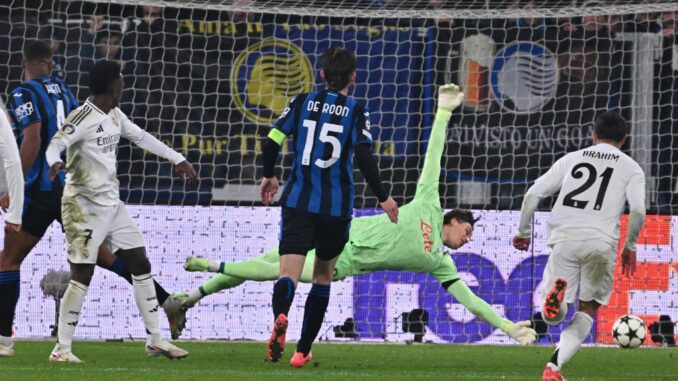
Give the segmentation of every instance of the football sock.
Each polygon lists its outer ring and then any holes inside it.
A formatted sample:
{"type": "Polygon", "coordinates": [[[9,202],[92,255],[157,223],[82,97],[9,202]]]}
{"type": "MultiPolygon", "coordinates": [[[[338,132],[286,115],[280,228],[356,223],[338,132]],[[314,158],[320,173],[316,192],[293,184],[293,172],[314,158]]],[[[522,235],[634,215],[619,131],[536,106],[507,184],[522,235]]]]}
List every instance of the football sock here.
{"type": "Polygon", "coordinates": [[[297,352],[301,352],[306,356],[310,353],[312,344],[317,336],[323,322],[329,301],[330,295],[330,285],[323,285],[314,283],[312,286],[306,301],[301,336],[297,346],[297,352]]]}
{"type": "Polygon", "coordinates": [[[16,306],[19,297],[20,289],[20,271],[6,271],[4,272],[0,272],[0,336],[11,337],[12,335],[12,328],[15,314],[16,306]]]}
{"type": "Polygon", "coordinates": [[[560,368],[573,357],[591,331],[593,320],[591,316],[584,312],[579,311],[574,314],[567,327],[562,332],[560,336],[560,341],[555,352],[550,362],[560,368]]]}
{"type": "Polygon", "coordinates": [[[88,290],[88,286],[71,279],[67,288],[61,301],[59,312],[58,333],[58,342],[60,347],[66,349],[70,349],[72,344],[72,340],[76,329],[84,300],[88,290]]]}
{"type": "MultiPolygon", "coordinates": [[[[127,267],[121,259],[116,257],[111,270],[126,280],[129,283],[133,285],[132,276],[127,267]]],[[[153,282],[155,289],[158,302],[161,307],[170,295],[160,284],[153,280],[153,282]]]]}
{"type": "Polygon", "coordinates": [[[274,317],[274,321],[280,313],[288,315],[295,293],[295,285],[292,279],[288,277],[285,277],[278,279],[274,286],[274,290],[272,300],[272,304],[274,317]]]}
{"type": "MultiPolygon", "coordinates": [[[[277,254],[274,256],[264,255],[243,262],[223,263],[219,270],[221,274],[227,275],[248,280],[261,281],[274,280],[278,278],[280,269],[279,257],[277,254]]],[[[314,266],[310,266],[311,271],[314,266]]]]}
{"type": "Polygon", "coordinates": [[[151,344],[157,343],[162,340],[160,333],[158,314],[159,306],[152,280],[151,274],[144,274],[138,276],[132,275],[133,284],[136,303],[140,311],[144,324],[149,335],[149,340],[151,344]]]}
{"type": "Polygon", "coordinates": [[[561,324],[564,320],[567,315],[569,308],[567,303],[563,302],[560,307],[559,313],[558,313],[554,319],[548,319],[544,313],[542,311],[542,315],[543,319],[548,325],[553,326],[561,324]]]}

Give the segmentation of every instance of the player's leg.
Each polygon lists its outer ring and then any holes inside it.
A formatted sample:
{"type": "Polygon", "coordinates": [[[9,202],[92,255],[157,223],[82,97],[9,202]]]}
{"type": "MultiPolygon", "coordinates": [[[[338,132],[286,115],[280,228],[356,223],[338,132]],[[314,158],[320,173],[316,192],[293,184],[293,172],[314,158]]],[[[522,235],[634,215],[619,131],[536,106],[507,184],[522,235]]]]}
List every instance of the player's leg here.
{"type": "MultiPolygon", "coordinates": [[[[172,338],[177,340],[185,326],[185,311],[181,307],[181,300],[171,296],[154,278],[153,283],[155,288],[158,302],[165,312],[167,316],[172,338]]],[[[123,261],[112,253],[107,245],[100,245],[98,255],[97,266],[106,269],[115,273],[127,281],[128,283],[133,284],[131,273],[123,261]]]]}
{"type": "Polygon", "coordinates": [[[272,332],[267,344],[267,357],[269,361],[277,362],[283,355],[287,325],[287,316],[293,300],[297,284],[303,269],[307,252],[313,247],[316,226],[309,213],[291,208],[283,207],[281,213],[281,226],[279,250],[280,259],[279,276],[274,285],[272,300],[272,309],[274,317],[274,322],[272,332]]]}
{"type": "Polygon", "coordinates": [[[612,290],[615,255],[615,248],[607,242],[590,241],[576,244],[580,247],[580,254],[575,259],[581,263],[581,275],[579,297],[577,311],[561,334],[559,342],[544,371],[543,380],[549,380],[558,379],[557,375],[561,377],[560,370],[574,355],[579,349],[591,330],[594,317],[600,305],[607,304],[612,290]]]}
{"type": "Polygon", "coordinates": [[[553,245],[551,254],[548,259],[543,275],[541,296],[544,301],[542,308],[542,317],[547,324],[552,326],[561,324],[567,315],[569,309],[569,305],[575,302],[579,290],[580,270],[580,266],[577,258],[579,254],[578,250],[582,249],[581,242],[571,241],[565,241],[553,245]]]}
{"type": "Polygon", "coordinates": [[[23,261],[39,241],[53,221],[60,216],[60,194],[52,194],[52,192],[35,192],[26,194],[22,222],[22,228],[19,232],[5,231],[4,247],[0,254],[0,357],[12,356],[14,351],[11,337],[16,308],[20,293],[20,268],[23,261]]]}
{"type": "Polygon", "coordinates": [[[173,345],[161,337],[158,315],[158,301],[151,272],[151,264],[147,257],[141,233],[133,222],[122,203],[115,206],[115,214],[111,228],[105,242],[126,266],[131,274],[135,300],[138,307],[148,335],[146,346],[146,353],[150,356],[165,356],[169,358],[182,358],[187,356],[188,352],[173,345]]]}
{"type": "Polygon", "coordinates": [[[184,269],[188,271],[200,271],[219,272],[220,274],[214,276],[197,288],[188,292],[175,294],[174,296],[181,299],[182,303],[182,307],[187,308],[191,307],[204,297],[222,290],[235,287],[247,280],[262,281],[276,280],[278,278],[280,269],[280,257],[276,248],[256,257],[242,262],[217,262],[205,258],[193,257],[188,257],[184,265],[184,269]]]}
{"type": "Polygon", "coordinates": [[[0,357],[8,357],[13,355],[14,351],[13,347],[12,332],[16,308],[20,293],[20,268],[21,264],[27,255],[38,242],[39,238],[31,235],[22,230],[18,232],[5,230],[4,244],[4,248],[0,253],[0,357]]]}
{"type": "Polygon", "coordinates": [[[57,343],[49,358],[50,362],[70,362],[77,363],[81,362],[72,352],[72,341],[82,308],[94,270],[97,259],[98,248],[104,240],[107,234],[114,216],[113,208],[94,203],[83,197],[63,197],[62,202],[62,225],[64,229],[68,246],[68,260],[71,265],[71,279],[60,304],[58,324],[58,338],[57,343]]]}
{"type": "Polygon", "coordinates": [[[350,218],[342,218],[318,216],[318,229],[316,235],[316,258],[313,271],[312,286],[306,301],[301,335],[294,355],[290,364],[296,367],[303,367],[311,358],[311,347],[321,328],[329,302],[331,286],[335,265],[347,241],[350,224],[350,218]]]}

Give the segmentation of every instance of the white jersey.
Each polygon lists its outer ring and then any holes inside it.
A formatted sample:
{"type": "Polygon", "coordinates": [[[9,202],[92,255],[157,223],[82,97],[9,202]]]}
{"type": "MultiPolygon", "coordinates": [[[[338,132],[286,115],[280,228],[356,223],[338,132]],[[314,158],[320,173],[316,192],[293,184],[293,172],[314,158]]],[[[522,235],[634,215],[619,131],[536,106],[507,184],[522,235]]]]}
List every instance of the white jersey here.
{"type": "Polygon", "coordinates": [[[22,220],[22,213],[24,201],[24,180],[19,152],[8,115],[3,105],[5,103],[0,98],[0,194],[8,191],[10,204],[5,219],[8,222],[15,224],[21,224],[22,220]]]}
{"type": "MultiPolygon", "coordinates": [[[[548,222],[548,245],[566,240],[602,240],[616,245],[619,238],[620,218],[628,199],[630,209],[645,212],[645,176],[639,165],[631,158],[610,144],[601,143],[591,147],[570,153],[560,159],[543,175],[535,183],[528,192],[526,199],[535,195],[539,200],[560,191],[548,222]]],[[[524,222],[521,216],[521,234],[524,234],[524,222]]],[[[524,202],[523,210],[527,209],[524,202]]]]}
{"type": "Polygon", "coordinates": [[[46,153],[49,166],[61,161],[60,153],[67,148],[67,172],[64,197],[82,196],[100,205],[115,205],[119,203],[119,182],[117,178],[117,148],[121,135],[140,147],[177,164],[185,160],[182,155],[174,151],[130,121],[126,115],[117,107],[106,114],[88,100],[83,105],[70,113],[64,124],[52,139],[46,153]]]}

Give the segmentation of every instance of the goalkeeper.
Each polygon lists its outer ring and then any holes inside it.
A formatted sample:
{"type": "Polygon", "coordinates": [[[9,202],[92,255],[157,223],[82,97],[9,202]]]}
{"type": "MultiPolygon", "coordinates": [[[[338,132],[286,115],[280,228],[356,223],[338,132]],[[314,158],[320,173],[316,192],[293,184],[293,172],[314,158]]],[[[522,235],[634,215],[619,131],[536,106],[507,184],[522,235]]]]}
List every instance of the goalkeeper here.
{"type": "MultiPolygon", "coordinates": [[[[386,214],[357,218],[352,221],[349,233],[349,241],[344,248],[335,267],[334,280],[341,280],[347,277],[383,270],[407,271],[432,274],[449,293],[479,318],[498,328],[523,345],[531,344],[536,339],[536,332],[530,328],[530,321],[514,323],[502,317],[483,300],[476,296],[460,278],[451,256],[438,249],[443,245],[452,249],[458,249],[470,240],[476,220],[469,210],[455,209],[444,215],[438,191],[441,168],[440,162],[446,139],[446,131],[452,111],[461,104],[464,95],[455,84],[440,87],[438,106],[422,171],[413,201],[403,206],[400,211],[398,224],[391,224],[386,214]]],[[[258,281],[274,280],[278,278],[280,257],[277,248],[250,260],[234,263],[218,262],[196,257],[189,257],[183,267],[188,271],[206,271],[219,273],[194,291],[173,295],[181,300],[184,308],[188,309],[205,296],[226,289],[236,287],[247,280],[258,281]]],[[[309,251],[300,281],[307,283],[312,281],[314,251],[309,251]]]]}

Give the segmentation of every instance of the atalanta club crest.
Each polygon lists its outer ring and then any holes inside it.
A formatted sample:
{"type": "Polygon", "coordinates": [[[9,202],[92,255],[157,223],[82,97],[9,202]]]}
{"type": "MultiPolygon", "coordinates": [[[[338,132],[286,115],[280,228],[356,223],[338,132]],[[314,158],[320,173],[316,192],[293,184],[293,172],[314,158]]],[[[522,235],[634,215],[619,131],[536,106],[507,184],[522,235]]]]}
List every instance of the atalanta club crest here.
{"type": "Polygon", "coordinates": [[[495,55],[492,65],[490,78],[491,90],[496,101],[505,109],[512,112],[521,114],[539,111],[555,97],[558,85],[559,75],[557,60],[554,54],[541,44],[530,42],[517,42],[506,46],[495,55]]]}

